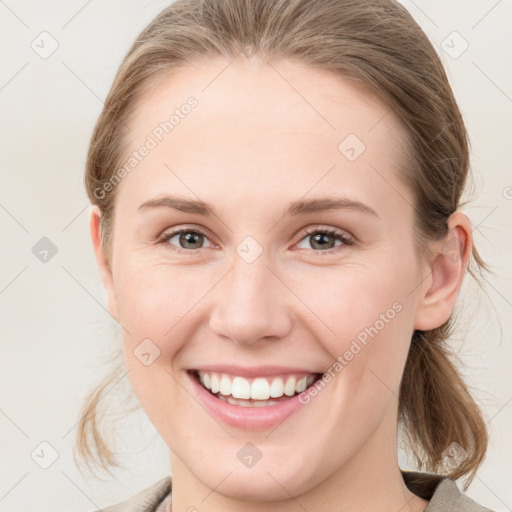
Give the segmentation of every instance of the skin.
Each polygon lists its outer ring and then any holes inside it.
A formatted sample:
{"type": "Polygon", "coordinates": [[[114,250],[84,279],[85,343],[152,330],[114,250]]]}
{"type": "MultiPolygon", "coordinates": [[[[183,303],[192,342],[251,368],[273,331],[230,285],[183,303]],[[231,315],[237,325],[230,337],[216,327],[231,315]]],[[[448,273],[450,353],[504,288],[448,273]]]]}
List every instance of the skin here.
{"type": "Polygon", "coordinates": [[[403,157],[403,131],[387,107],[365,90],[337,74],[283,61],[270,66],[256,60],[228,62],[218,59],[191,66],[161,80],[141,97],[130,121],[127,154],[139,147],[155,127],[192,95],[200,104],[117,185],[111,266],[107,265],[100,235],[98,206],[91,207],[89,227],[111,314],[122,324],[124,356],[133,388],[146,413],[170,449],[173,483],[173,510],[226,511],[309,511],[423,510],[428,502],[413,495],[405,485],[398,467],[396,434],[399,385],[414,328],[427,330],[441,325],[452,312],[470,256],[472,239],[469,219],[457,211],[448,222],[457,257],[448,255],[441,242],[431,243],[432,259],[420,262],[413,245],[413,194],[398,177],[397,170],[403,157]],[[325,372],[365,327],[373,325],[397,301],[403,307],[313,400],[271,431],[253,432],[218,424],[195,399],[185,370],[209,363],[233,363],[245,366],[278,364],[325,372]],[[327,196],[348,197],[369,205],[378,215],[350,208],[283,218],[285,206],[303,197],[307,199],[327,196]],[[212,204],[217,215],[209,218],[164,207],[138,210],[141,203],[170,193],[212,204]],[[305,230],[310,227],[333,228],[356,241],[347,246],[327,236],[324,250],[305,230]],[[349,133],[358,135],[367,149],[352,163],[337,148],[349,133]],[[164,232],[183,227],[203,230],[207,237],[188,244],[175,235],[160,243],[154,241],[164,232]],[[160,349],[160,357],[146,367],[133,354],[134,349],[147,337],[160,349]],[[264,251],[249,265],[235,250],[248,235],[253,237],[264,251]],[[249,441],[262,452],[262,458],[249,469],[235,455],[249,441]]]}

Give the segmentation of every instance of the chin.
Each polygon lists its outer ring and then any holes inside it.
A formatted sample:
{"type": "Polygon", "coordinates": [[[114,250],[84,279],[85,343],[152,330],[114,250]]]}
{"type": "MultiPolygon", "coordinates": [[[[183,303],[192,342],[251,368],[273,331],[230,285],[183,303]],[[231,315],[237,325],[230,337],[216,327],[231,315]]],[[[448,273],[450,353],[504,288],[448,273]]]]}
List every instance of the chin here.
{"type": "Polygon", "coordinates": [[[290,499],[290,496],[295,497],[311,489],[321,481],[326,476],[314,470],[310,460],[308,466],[288,456],[288,464],[284,463],[282,456],[274,458],[267,457],[263,462],[264,455],[253,467],[247,468],[236,459],[230,461],[226,459],[225,464],[216,464],[214,468],[206,468],[202,461],[197,461],[198,466],[193,471],[206,487],[225,497],[235,500],[265,503],[290,499]],[[308,468],[306,472],[303,468],[308,468]]]}

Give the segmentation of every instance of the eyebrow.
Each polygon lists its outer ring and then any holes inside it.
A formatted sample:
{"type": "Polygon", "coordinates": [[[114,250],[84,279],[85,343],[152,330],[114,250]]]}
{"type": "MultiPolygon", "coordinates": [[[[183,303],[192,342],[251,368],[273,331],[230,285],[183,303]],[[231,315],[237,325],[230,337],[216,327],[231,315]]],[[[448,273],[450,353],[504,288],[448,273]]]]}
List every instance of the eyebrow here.
{"type": "MultiPolygon", "coordinates": [[[[307,199],[301,199],[293,202],[288,205],[284,212],[284,217],[304,215],[332,210],[343,209],[354,209],[379,217],[381,217],[376,211],[366,204],[359,201],[346,198],[328,197],[307,199]]],[[[188,213],[200,215],[208,217],[215,216],[214,208],[209,204],[199,200],[192,200],[183,198],[176,196],[167,196],[159,198],[152,199],[145,202],[139,206],[138,210],[143,210],[149,208],[165,207],[188,213]]]]}

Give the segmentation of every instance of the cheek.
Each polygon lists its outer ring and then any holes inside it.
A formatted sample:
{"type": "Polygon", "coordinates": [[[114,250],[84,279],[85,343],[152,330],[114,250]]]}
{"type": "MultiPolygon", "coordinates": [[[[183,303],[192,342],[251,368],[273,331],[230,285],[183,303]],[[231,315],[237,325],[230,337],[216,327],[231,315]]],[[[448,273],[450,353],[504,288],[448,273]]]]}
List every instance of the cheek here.
{"type": "Polygon", "coordinates": [[[124,360],[134,392],[150,420],[160,432],[165,432],[173,426],[169,419],[171,410],[185,410],[187,406],[185,393],[181,393],[174,368],[180,368],[180,357],[181,351],[193,334],[191,322],[187,321],[193,314],[193,307],[205,293],[204,286],[190,284],[201,282],[192,277],[198,273],[191,268],[184,272],[168,263],[153,264],[149,261],[133,261],[125,263],[118,277],[118,301],[120,317],[123,327],[123,344],[124,360]]]}
{"type": "Polygon", "coordinates": [[[337,269],[326,269],[313,280],[303,279],[301,293],[307,300],[308,305],[319,320],[320,329],[317,334],[332,358],[332,374],[343,374],[343,378],[339,380],[346,396],[362,386],[371,394],[381,378],[387,388],[397,390],[407,355],[414,324],[414,295],[410,293],[415,283],[415,266],[403,263],[408,259],[404,254],[401,260],[389,257],[365,264],[352,265],[337,269]],[[315,285],[305,288],[307,283],[315,285]]]}
{"type": "Polygon", "coordinates": [[[157,340],[163,340],[170,337],[176,330],[183,328],[180,324],[194,305],[198,304],[215,282],[213,275],[210,283],[207,273],[201,271],[196,267],[177,267],[167,262],[155,263],[148,261],[141,262],[136,261],[125,265],[125,271],[119,274],[118,303],[121,321],[128,331],[140,336],[148,337],[157,340]]]}
{"type": "Polygon", "coordinates": [[[330,337],[345,340],[360,337],[363,342],[368,329],[391,333],[401,324],[395,318],[405,316],[402,312],[412,306],[413,295],[408,293],[413,289],[414,278],[412,269],[390,264],[385,267],[377,262],[374,264],[370,262],[346,267],[323,269],[310,278],[303,276],[295,282],[296,289],[325,328],[330,337]]]}

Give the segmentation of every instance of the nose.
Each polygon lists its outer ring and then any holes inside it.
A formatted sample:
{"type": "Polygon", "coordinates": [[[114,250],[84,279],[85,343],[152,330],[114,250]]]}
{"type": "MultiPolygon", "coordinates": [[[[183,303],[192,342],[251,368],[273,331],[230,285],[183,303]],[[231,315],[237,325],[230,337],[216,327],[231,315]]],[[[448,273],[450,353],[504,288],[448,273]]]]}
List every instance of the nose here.
{"type": "Polygon", "coordinates": [[[209,324],[211,330],[221,337],[227,337],[239,345],[251,345],[264,340],[268,341],[286,337],[292,327],[292,314],[291,293],[269,265],[263,253],[255,262],[248,263],[235,254],[233,266],[217,286],[209,324]]]}

